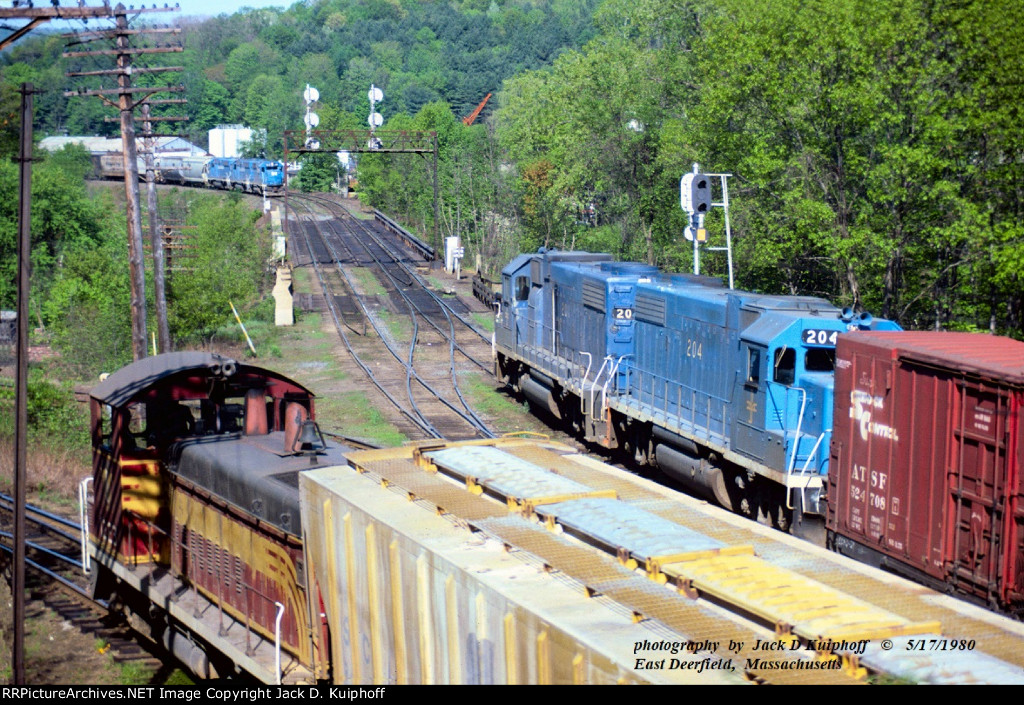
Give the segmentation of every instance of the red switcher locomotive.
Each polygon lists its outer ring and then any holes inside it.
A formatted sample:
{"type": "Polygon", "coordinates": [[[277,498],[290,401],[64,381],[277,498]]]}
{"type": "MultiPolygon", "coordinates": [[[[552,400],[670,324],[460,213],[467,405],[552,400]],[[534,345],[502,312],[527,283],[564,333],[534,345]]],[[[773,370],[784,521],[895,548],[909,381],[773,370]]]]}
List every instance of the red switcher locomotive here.
{"type": "Polygon", "coordinates": [[[306,388],[282,375],[209,353],[183,352],[145,358],[109,376],[90,392],[94,465],[89,531],[96,595],[119,603],[129,615],[202,677],[230,676],[239,669],[268,682],[313,682],[329,669],[326,633],[319,611],[312,613],[318,586],[310,584],[303,560],[297,474],[317,463],[343,464],[346,446],[327,447],[314,424],[313,395],[306,388]]]}
{"type": "Polygon", "coordinates": [[[1024,343],[1003,337],[951,332],[855,332],[840,336],[836,351],[835,412],[829,474],[827,527],[832,548],[859,560],[900,573],[934,587],[954,591],[994,609],[1021,615],[1024,610],[1024,343]]]}

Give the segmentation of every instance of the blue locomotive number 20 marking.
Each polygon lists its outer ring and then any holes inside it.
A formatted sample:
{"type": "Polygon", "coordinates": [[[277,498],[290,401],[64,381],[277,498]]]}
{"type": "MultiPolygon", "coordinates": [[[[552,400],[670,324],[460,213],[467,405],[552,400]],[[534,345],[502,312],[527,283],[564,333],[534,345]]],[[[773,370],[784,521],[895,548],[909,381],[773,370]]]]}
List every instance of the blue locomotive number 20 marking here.
{"type": "Polygon", "coordinates": [[[633,319],[633,309],[624,307],[615,307],[613,310],[614,319],[618,321],[629,321],[633,319]]]}
{"type": "Polygon", "coordinates": [[[808,329],[803,332],[803,342],[807,345],[828,345],[835,346],[837,341],[838,331],[832,330],[812,329],[808,329]]]}

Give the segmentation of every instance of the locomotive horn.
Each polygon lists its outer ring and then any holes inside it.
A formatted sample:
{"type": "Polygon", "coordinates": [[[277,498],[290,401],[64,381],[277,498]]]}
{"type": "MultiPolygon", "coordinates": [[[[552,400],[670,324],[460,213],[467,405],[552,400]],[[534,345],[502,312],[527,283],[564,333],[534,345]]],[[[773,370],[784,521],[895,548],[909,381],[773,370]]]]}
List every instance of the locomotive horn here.
{"type": "Polygon", "coordinates": [[[869,312],[863,311],[859,316],[857,321],[858,325],[862,328],[869,328],[873,320],[873,316],[869,312]]]}
{"type": "Polygon", "coordinates": [[[840,320],[845,323],[848,323],[852,321],[854,317],[854,310],[850,307],[844,307],[841,312],[840,316],[840,320]]]}
{"type": "Polygon", "coordinates": [[[208,366],[211,376],[219,378],[226,378],[234,375],[237,370],[237,364],[233,359],[216,356],[215,361],[208,366]]]}

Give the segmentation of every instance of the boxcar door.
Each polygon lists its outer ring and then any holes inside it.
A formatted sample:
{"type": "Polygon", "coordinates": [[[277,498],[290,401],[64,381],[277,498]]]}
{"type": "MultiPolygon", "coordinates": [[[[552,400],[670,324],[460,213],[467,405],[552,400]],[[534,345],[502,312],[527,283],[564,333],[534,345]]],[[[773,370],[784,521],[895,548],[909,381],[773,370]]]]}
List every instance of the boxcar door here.
{"type": "Polygon", "coordinates": [[[1008,541],[1013,542],[1012,528],[1009,536],[1004,536],[1008,528],[1005,518],[1006,509],[1012,506],[1017,491],[1012,464],[1013,460],[1007,452],[1011,445],[1007,421],[1013,418],[1013,391],[995,384],[965,379],[953,388],[958,396],[952,438],[953,451],[949,473],[949,490],[953,521],[946,527],[950,533],[952,578],[964,589],[992,603],[997,603],[999,586],[1005,570],[1013,567],[1001,565],[1000,547],[1008,541]]]}

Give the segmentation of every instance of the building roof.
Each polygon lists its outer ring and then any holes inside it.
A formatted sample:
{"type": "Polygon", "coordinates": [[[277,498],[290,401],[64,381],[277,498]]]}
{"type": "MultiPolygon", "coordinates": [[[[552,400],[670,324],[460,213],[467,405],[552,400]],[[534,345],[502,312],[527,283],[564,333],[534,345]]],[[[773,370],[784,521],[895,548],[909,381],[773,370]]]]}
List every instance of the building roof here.
{"type": "MultiPolygon", "coordinates": [[[[58,151],[69,144],[79,144],[85,147],[91,154],[114,153],[120,153],[122,149],[122,138],[110,138],[94,136],[56,136],[43,138],[39,143],[40,148],[51,152],[58,151]]],[[[192,154],[198,153],[205,154],[205,150],[180,137],[173,136],[154,137],[157,151],[165,153],[170,152],[192,154]]],[[[143,147],[143,142],[140,138],[135,144],[140,151],[143,147]]]]}

